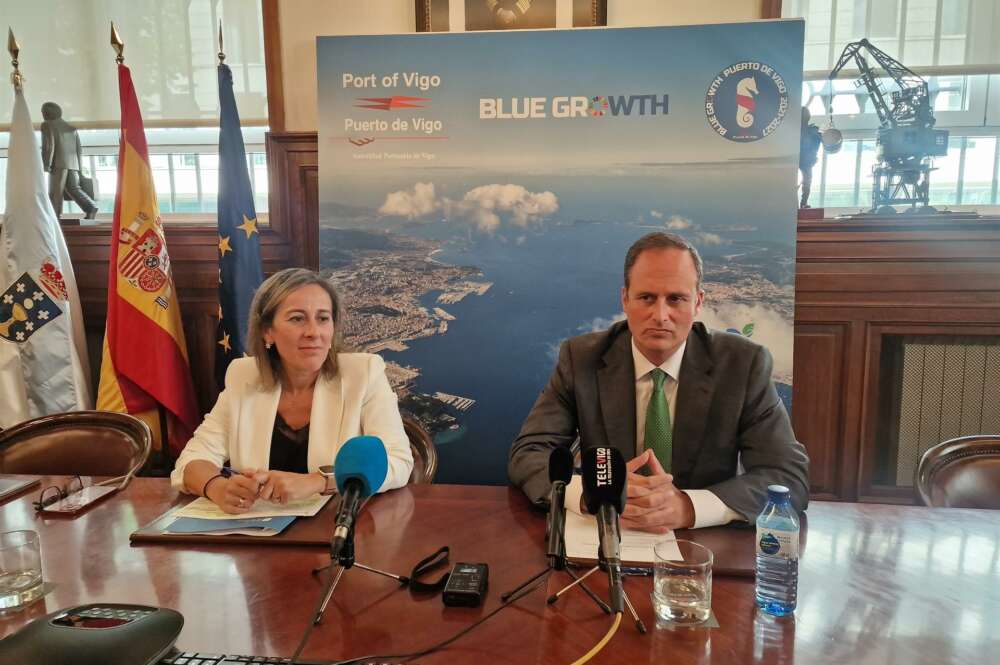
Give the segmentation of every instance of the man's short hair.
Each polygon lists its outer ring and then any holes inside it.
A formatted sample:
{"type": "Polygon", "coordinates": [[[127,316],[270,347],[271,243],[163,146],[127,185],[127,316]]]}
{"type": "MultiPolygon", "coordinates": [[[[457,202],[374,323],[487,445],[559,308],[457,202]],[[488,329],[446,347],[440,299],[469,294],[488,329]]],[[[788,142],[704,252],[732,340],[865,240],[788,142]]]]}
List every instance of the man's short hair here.
{"type": "Polygon", "coordinates": [[[652,232],[643,236],[631,245],[626,255],[624,266],[624,284],[627,291],[630,283],[630,271],[640,255],[643,251],[655,249],[675,249],[687,251],[691,257],[695,267],[697,278],[697,290],[701,290],[703,274],[703,262],[696,248],[688,241],[680,235],[664,232],[652,232]]]}
{"type": "Polygon", "coordinates": [[[62,114],[62,109],[56,102],[44,102],[41,109],[43,117],[47,120],[53,120],[61,118],[62,114]]]}

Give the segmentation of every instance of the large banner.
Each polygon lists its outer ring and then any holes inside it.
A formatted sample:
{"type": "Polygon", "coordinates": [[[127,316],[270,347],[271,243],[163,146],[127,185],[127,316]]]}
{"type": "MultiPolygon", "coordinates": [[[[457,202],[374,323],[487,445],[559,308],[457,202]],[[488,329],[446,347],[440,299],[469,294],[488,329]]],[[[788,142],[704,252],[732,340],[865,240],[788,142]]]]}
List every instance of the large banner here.
{"type": "Polygon", "coordinates": [[[799,140],[803,31],[801,20],[681,27],[318,38],[321,266],[345,296],[348,317],[341,332],[348,347],[382,354],[403,408],[418,416],[435,436],[441,460],[439,482],[506,483],[506,452],[553,367],[560,343],[567,337],[604,328],[622,316],[619,296],[626,248],[651,230],[672,230],[692,240],[704,256],[706,302],[701,318],[708,326],[751,337],[771,349],[780,394],[791,400],[795,253],[796,173],[799,140]]]}

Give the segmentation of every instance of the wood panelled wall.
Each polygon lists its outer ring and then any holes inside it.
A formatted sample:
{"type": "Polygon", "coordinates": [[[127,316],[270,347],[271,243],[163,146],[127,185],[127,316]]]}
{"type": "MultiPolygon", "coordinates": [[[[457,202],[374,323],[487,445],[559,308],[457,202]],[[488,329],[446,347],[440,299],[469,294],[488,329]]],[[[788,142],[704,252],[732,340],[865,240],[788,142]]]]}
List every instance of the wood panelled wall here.
{"type": "Polygon", "coordinates": [[[873,480],[882,343],[884,335],[1000,336],[1000,218],[967,218],[944,215],[917,217],[906,215],[844,220],[800,221],[798,228],[795,324],[793,422],[797,437],[807,445],[811,456],[813,493],[815,497],[860,501],[914,502],[910,489],[878,486],[873,480]]]}
{"type": "MultiPolygon", "coordinates": [[[[815,498],[912,502],[912,493],[877,487],[871,482],[881,336],[898,332],[1000,335],[1000,218],[901,217],[798,222],[793,415],[795,431],[810,451],[812,488],[815,498]]],[[[318,158],[316,133],[269,134],[267,144],[270,179],[270,224],[261,231],[265,273],[295,265],[318,268],[318,158]]],[[[180,299],[192,368],[202,411],[210,409],[217,395],[213,375],[217,303],[217,235],[214,227],[167,224],[167,237],[180,299]]],[[[93,367],[98,368],[106,305],[109,226],[65,228],[81,291],[93,367]]]]}

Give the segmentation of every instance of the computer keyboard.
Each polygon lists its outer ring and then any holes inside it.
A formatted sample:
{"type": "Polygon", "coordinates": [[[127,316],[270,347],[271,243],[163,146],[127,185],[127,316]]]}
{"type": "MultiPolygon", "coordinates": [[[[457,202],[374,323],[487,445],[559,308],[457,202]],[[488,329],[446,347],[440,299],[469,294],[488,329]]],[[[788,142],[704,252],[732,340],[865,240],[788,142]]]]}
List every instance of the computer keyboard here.
{"type": "MultiPolygon", "coordinates": [[[[190,652],[175,652],[160,661],[160,665],[260,665],[287,664],[291,662],[291,658],[235,655],[226,655],[190,652]]],[[[299,660],[296,665],[324,665],[321,661],[299,660]]]]}
{"type": "MultiPolygon", "coordinates": [[[[287,664],[291,662],[291,658],[237,655],[225,655],[194,652],[180,652],[176,650],[160,661],[159,665],[276,665],[287,664]]],[[[398,665],[397,661],[370,660],[358,661],[358,665],[398,665]]],[[[329,665],[330,661],[298,660],[295,665],[329,665]]]]}

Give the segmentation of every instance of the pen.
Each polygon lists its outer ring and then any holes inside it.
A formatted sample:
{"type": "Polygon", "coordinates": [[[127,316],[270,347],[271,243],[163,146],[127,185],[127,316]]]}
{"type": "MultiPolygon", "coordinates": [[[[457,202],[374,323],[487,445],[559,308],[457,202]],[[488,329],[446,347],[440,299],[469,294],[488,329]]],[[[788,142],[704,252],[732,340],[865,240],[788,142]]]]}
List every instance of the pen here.
{"type": "MultiPolygon", "coordinates": [[[[220,473],[223,477],[228,479],[234,475],[238,475],[240,473],[232,468],[228,466],[222,466],[220,469],[220,473]]],[[[258,481],[257,495],[259,495],[264,484],[258,481]]]]}
{"type": "Polygon", "coordinates": [[[630,567],[624,566],[620,569],[623,575],[640,576],[651,576],[653,573],[653,569],[649,567],[630,567]]]}

